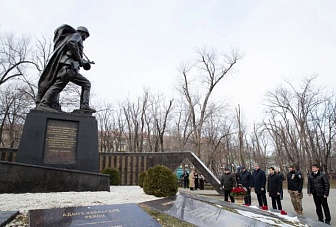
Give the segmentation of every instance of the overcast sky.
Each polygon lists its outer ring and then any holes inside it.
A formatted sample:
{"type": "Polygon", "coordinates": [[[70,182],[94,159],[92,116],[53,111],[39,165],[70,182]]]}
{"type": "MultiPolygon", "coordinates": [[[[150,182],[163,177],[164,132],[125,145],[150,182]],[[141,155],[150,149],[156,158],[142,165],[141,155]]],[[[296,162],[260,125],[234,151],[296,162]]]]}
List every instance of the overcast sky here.
{"type": "Polygon", "coordinates": [[[184,1],[180,0],[101,0],[97,1],[81,0],[0,0],[0,32],[12,32],[17,34],[42,35],[52,37],[55,29],[62,24],[68,24],[74,27],[85,25],[92,35],[84,43],[86,55],[97,63],[90,70],[82,72],[92,83],[93,93],[98,97],[114,103],[128,97],[133,98],[142,94],[143,87],[149,87],[153,92],[162,91],[169,97],[177,96],[175,89],[178,74],[177,67],[183,62],[195,59],[195,50],[200,47],[205,47],[222,52],[230,52],[231,48],[239,49],[245,56],[236,66],[237,71],[231,76],[221,82],[214,95],[216,99],[230,99],[233,106],[240,104],[243,114],[248,121],[261,120],[262,99],[266,91],[271,90],[283,83],[283,79],[288,79],[297,85],[307,76],[318,74],[317,82],[331,90],[336,86],[336,0],[257,0],[230,0],[207,1],[195,0],[184,1]]]}

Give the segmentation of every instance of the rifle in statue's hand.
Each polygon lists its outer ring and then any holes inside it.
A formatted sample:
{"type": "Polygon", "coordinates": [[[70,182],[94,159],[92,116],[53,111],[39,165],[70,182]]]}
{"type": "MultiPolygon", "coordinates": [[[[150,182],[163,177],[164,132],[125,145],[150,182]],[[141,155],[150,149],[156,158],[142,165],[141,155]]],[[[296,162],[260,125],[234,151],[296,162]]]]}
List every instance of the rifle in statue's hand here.
{"type": "Polygon", "coordinates": [[[95,64],[95,62],[93,61],[91,61],[83,59],[83,69],[86,70],[90,70],[91,66],[91,64],[95,64]]]}
{"type": "Polygon", "coordinates": [[[91,64],[95,64],[95,62],[90,60],[89,59],[85,53],[83,51],[83,55],[84,55],[86,59],[83,59],[83,66],[84,70],[90,70],[91,66],[91,64]]]}
{"type": "MultiPolygon", "coordinates": [[[[82,66],[84,70],[90,70],[91,66],[91,64],[95,64],[95,62],[93,61],[89,61],[85,59],[83,59],[82,62],[82,66]]],[[[73,61],[71,64],[71,68],[74,70],[79,70],[81,66],[79,62],[80,61],[73,61]]]]}

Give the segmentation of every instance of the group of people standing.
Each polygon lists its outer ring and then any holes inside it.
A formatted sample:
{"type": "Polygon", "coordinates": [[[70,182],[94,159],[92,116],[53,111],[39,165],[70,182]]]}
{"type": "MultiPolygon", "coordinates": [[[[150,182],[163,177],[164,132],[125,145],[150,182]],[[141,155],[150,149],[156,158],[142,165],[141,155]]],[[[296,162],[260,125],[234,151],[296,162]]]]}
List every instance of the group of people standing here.
{"type": "MultiPolygon", "coordinates": [[[[234,202],[234,198],[230,194],[232,189],[237,186],[243,186],[246,190],[246,195],[243,202],[248,206],[251,205],[251,190],[253,190],[256,194],[259,206],[264,210],[268,210],[268,205],[266,195],[267,193],[271,198],[272,204],[272,208],[280,210],[281,214],[287,214],[282,208],[281,200],[283,199],[283,181],[285,181],[285,177],[281,172],[276,171],[274,167],[268,167],[269,173],[267,178],[265,173],[260,167],[258,163],[255,163],[253,167],[254,169],[252,173],[243,166],[241,166],[236,174],[232,174],[229,168],[225,168],[221,180],[221,187],[224,191],[224,201],[229,201],[234,202]]],[[[331,218],[327,201],[327,197],[329,196],[330,185],[327,176],[320,171],[320,167],[317,163],[312,166],[312,172],[308,176],[308,183],[307,187],[308,195],[312,195],[316,207],[316,211],[319,221],[330,224],[331,218]],[[322,209],[324,210],[325,219],[324,221],[322,209]]],[[[294,209],[298,215],[303,215],[302,201],[303,195],[302,191],[303,187],[303,178],[301,172],[295,169],[294,164],[288,167],[287,182],[287,187],[294,209]]]]}
{"type": "Polygon", "coordinates": [[[192,170],[189,175],[186,169],[185,171],[182,175],[184,182],[184,188],[190,188],[190,190],[196,190],[198,189],[203,190],[204,188],[204,178],[202,174],[199,176],[197,171],[192,170]]]}

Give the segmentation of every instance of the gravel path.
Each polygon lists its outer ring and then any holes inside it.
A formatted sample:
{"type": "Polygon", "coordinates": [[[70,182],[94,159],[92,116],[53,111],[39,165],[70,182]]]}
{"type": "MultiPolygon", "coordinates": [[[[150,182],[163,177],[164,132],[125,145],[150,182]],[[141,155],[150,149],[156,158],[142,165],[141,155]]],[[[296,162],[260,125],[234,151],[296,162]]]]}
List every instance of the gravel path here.
{"type": "Polygon", "coordinates": [[[69,192],[47,193],[35,193],[13,194],[0,194],[0,210],[5,211],[13,211],[18,210],[22,213],[26,213],[28,210],[35,209],[57,208],[62,207],[84,206],[95,205],[115,204],[134,203],[138,203],[158,199],[157,197],[145,194],[143,191],[143,189],[138,186],[111,186],[110,192],[69,192]]]}

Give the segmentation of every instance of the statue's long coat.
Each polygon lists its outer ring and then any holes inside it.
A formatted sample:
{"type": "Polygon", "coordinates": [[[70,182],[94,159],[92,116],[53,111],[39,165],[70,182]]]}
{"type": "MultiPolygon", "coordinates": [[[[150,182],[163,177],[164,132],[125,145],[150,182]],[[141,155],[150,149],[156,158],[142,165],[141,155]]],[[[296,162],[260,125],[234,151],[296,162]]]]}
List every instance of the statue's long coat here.
{"type": "Polygon", "coordinates": [[[46,66],[43,70],[41,74],[41,76],[38,83],[38,98],[40,98],[41,99],[50,86],[53,84],[60,69],[59,65],[60,63],[61,58],[65,53],[68,49],[66,45],[67,42],[76,31],[74,28],[68,25],[64,24],[59,27],[55,30],[54,41],[53,39],[54,45],[54,50],[46,66]]]}

